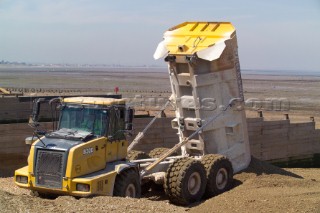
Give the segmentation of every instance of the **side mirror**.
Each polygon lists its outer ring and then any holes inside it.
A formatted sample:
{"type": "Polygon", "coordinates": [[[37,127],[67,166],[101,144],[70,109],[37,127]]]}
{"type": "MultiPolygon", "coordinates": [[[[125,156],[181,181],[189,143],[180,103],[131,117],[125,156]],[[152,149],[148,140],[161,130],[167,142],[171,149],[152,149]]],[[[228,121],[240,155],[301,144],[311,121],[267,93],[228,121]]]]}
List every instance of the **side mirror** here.
{"type": "Polygon", "coordinates": [[[45,98],[39,98],[34,100],[32,115],[32,118],[33,122],[37,122],[39,121],[40,105],[41,103],[45,102],[45,98]]]}
{"type": "Polygon", "coordinates": [[[133,125],[132,125],[134,114],[134,109],[132,108],[127,108],[125,112],[125,130],[129,131],[133,130],[133,125]]]}

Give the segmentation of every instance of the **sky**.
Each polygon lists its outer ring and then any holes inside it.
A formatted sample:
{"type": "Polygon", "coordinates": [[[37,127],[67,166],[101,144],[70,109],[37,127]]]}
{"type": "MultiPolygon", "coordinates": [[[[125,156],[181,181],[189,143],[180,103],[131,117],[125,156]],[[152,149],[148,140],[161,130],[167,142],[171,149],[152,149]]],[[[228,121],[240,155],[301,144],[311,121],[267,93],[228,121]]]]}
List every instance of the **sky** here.
{"type": "Polygon", "coordinates": [[[102,64],[119,64],[131,66],[150,65],[166,65],[162,60],[154,61],[153,54],[165,31],[171,27],[186,21],[231,21],[237,30],[240,62],[242,69],[281,70],[320,71],[320,0],[223,0],[161,0],[119,0],[115,1],[105,0],[0,0],[0,60],[33,63],[102,64]]]}

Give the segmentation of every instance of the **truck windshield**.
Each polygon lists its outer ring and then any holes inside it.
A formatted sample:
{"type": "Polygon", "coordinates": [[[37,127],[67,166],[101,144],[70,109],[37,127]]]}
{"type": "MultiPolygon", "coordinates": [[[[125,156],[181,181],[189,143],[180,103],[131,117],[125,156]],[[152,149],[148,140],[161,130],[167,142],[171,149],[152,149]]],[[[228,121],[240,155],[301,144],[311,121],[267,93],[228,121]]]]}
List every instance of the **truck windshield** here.
{"type": "Polygon", "coordinates": [[[59,126],[60,129],[65,128],[75,130],[81,130],[85,131],[90,132],[97,136],[101,136],[105,135],[106,132],[107,122],[108,111],[105,109],[89,108],[84,106],[78,107],[80,106],[69,106],[67,105],[62,109],[61,114],[59,126]]]}

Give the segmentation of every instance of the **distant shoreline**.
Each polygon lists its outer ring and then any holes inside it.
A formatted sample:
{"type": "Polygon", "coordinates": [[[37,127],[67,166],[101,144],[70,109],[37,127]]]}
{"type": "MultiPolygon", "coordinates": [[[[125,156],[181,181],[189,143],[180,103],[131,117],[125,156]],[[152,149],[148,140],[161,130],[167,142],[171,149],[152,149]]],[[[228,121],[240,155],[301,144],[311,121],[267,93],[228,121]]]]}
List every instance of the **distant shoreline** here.
{"type": "Polygon", "coordinates": [[[278,76],[313,76],[320,77],[320,70],[318,71],[300,71],[298,70],[294,71],[290,70],[262,70],[242,69],[241,72],[246,75],[259,75],[278,76]]]}
{"type": "MultiPolygon", "coordinates": [[[[0,65],[0,72],[11,71],[24,71],[29,70],[27,71],[44,72],[66,72],[89,71],[94,71],[111,72],[115,71],[119,72],[158,72],[162,73],[163,72],[167,72],[167,67],[165,66],[126,66],[92,65],[87,65],[89,66],[83,65],[79,66],[73,65],[32,65],[28,66],[10,65],[0,65]]],[[[241,72],[244,75],[255,75],[278,76],[311,76],[320,77],[320,71],[314,71],[292,70],[273,70],[251,69],[242,69],[241,72]]]]}
{"type": "MultiPolygon", "coordinates": [[[[129,77],[153,77],[165,79],[169,77],[167,73],[167,67],[110,67],[106,66],[102,67],[94,66],[90,67],[54,66],[8,66],[0,65],[0,85],[5,86],[12,86],[13,79],[24,78],[26,75],[31,76],[59,76],[61,78],[74,76],[78,78],[81,76],[91,78],[94,76],[107,77],[118,76],[129,77]]],[[[301,71],[279,70],[264,70],[242,69],[241,72],[243,80],[258,80],[281,81],[320,81],[320,71],[301,71]]]]}

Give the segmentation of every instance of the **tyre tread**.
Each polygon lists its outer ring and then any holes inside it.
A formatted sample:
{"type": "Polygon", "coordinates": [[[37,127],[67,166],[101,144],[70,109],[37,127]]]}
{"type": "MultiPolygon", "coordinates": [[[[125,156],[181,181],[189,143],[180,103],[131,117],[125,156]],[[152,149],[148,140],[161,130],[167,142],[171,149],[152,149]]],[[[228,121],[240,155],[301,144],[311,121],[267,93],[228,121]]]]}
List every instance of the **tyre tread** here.
{"type": "Polygon", "coordinates": [[[127,153],[127,159],[129,160],[133,160],[146,159],[150,158],[150,156],[144,152],[143,151],[131,150],[127,153]]]}
{"type": "Polygon", "coordinates": [[[180,205],[187,205],[193,202],[199,201],[201,198],[204,192],[205,188],[205,182],[206,180],[204,177],[202,181],[203,187],[202,185],[199,194],[200,195],[195,198],[191,198],[185,197],[183,190],[183,179],[190,168],[195,167],[201,168],[200,171],[203,170],[203,176],[205,177],[205,170],[202,165],[201,162],[195,160],[191,158],[182,158],[172,163],[169,167],[167,171],[164,185],[164,189],[169,198],[171,202],[180,205]]]}
{"type": "Polygon", "coordinates": [[[232,184],[233,176],[233,170],[232,165],[228,158],[225,156],[217,154],[208,154],[203,157],[201,161],[204,166],[206,171],[207,181],[207,186],[205,192],[205,197],[212,197],[216,195],[220,194],[230,189],[232,184]],[[222,190],[220,190],[215,187],[214,188],[215,184],[213,181],[215,181],[215,173],[218,168],[221,164],[227,167],[228,175],[228,181],[226,187],[222,190]]]}
{"type": "Polygon", "coordinates": [[[139,181],[139,176],[135,170],[133,169],[128,169],[126,170],[121,172],[116,178],[114,188],[114,193],[113,191],[114,196],[123,197],[124,197],[124,193],[123,195],[126,186],[127,186],[129,180],[132,178],[136,181],[137,181],[136,196],[138,199],[141,195],[141,189],[140,184],[138,184],[140,180],[139,181]]]}

